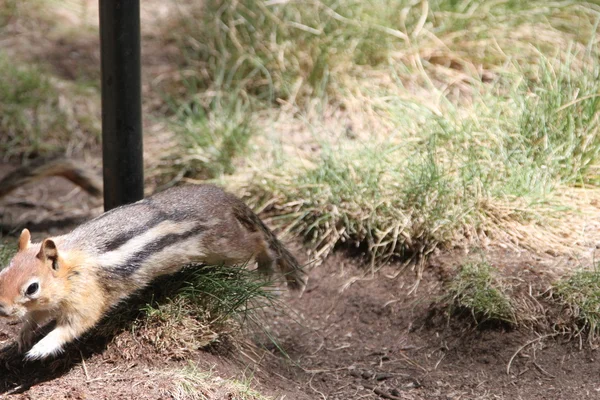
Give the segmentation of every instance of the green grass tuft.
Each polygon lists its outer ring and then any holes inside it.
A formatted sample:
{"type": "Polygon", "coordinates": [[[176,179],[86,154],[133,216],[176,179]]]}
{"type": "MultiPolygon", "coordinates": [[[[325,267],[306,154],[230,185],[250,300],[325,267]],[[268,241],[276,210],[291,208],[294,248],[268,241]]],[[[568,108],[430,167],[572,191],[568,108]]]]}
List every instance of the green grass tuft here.
{"type": "Polygon", "coordinates": [[[218,101],[213,99],[206,108],[198,101],[192,101],[179,108],[175,118],[174,127],[182,147],[187,150],[183,157],[179,151],[173,163],[179,176],[191,176],[197,178],[210,179],[231,174],[235,171],[235,161],[246,154],[249,141],[255,131],[249,110],[241,101],[218,101]]]}
{"type": "Polygon", "coordinates": [[[5,241],[4,239],[0,239],[0,270],[7,266],[8,263],[13,256],[16,252],[16,243],[13,241],[5,241]]]}
{"type": "MultiPolygon", "coordinates": [[[[481,87],[482,93],[473,98],[470,107],[449,103],[444,105],[444,113],[438,116],[427,107],[390,96],[384,108],[394,129],[389,136],[380,138],[368,131],[363,139],[340,138],[334,145],[321,138],[321,151],[299,162],[291,154],[287,159],[283,156],[258,171],[244,186],[253,203],[273,205],[289,229],[299,232],[312,243],[318,254],[325,254],[342,240],[366,244],[372,260],[382,260],[392,255],[427,254],[435,247],[451,246],[457,242],[497,236],[512,237],[515,223],[533,225],[555,215],[566,207],[553,197],[557,188],[596,182],[599,159],[600,87],[596,78],[600,70],[600,62],[589,59],[591,69],[581,75],[574,74],[567,64],[546,60],[534,70],[538,80],[524,81],[509,89],[502,81],[488,87],[481,87]]],[[[544,244],[522,242],[532,247],[544,244]]]]}
{"type": "Polygon", "coordinates": [[[0,113],[2,117],[0,123],[0,129],[2,133],[0,137],[0,149],[6,158],[22,153],[45,153],[55,150],[55,144],[49,140],[45,140],[44,134],[49,131],[59,131],[63,129],[67,117],[56,111],[58,100],[58,94],[54,89],[47,76],[33,66],[18,66],[12,63],[7,57],[2,55],[0,59],[0,113]]]}
{"type": "Polygon", "coordinates": [[[554,296],[559,302],[568,312],[569,316],[574,319],[579,327],[579,331],[587,331],[590,342],[594,340],[600,332],[600,272],[596,269],[592,270],[581,270],[576,272],[571,276],[558,282],[554,286],[554,296]]]}
{"type": "Polygon", "coordinates": [[[316,167],[295,168],[295,173],[285,170],[279,175],[270,175],[265,179],[256,179],[247,187],[255,202],[270,202],[273,197],[277,200],[289,229],[299,232],[310,241],[319,255],[326,255],[338,242],[347,240],[356,244],[366,243],[373,261],[385,259],[395,255],[402,256],[406,253],[424,255],[437,246],[449,242],[456,229],[467,221],[468,211],[460,201],[460,189],[453,186],[455,182],[448,178],[442,168],[431,155],[415,154],[403,148],[381,144],[357,146],[358,147],[326,149],[316,161],[316,167]]]}
{"type": "Polygon", "coordinates": [[[302,102],[313,96],[339,95],[345,79],[356,64],[374,66],[388,61],[389,55],[402,33],[395,30],[402,6],[399,2],[388,0],[349,1],[273,2],[210,0],[200,4],[187,5],[168,27],[165,35],[178,44],[183,54],[187,71],[191,69],[198,72],[191,77],[187,72],[187,81],[194,77],[200,88],[221,91],[241,91],[264,101],[272,102],[279,98],[296,100],[302,102]]]}
{"type": "MultiPolygon", "coordinates": [[[[242,267],[207,266],[199,267],[191,266],[170,277],[158,280],[128,303],[111,314],[97,330],[101,334],[105,332],[110,335],[128,325],[130,320],[134,320],[131,328],[142,343],[148,344],[164,356],[174,359],[184,359],[197,349],[224,342],[246,324],[260,324],[260,310],[269,307],[277,307],[277,302],[270,283],[259,277],[256,271],[250,271],[242,267]]],[[[135,344],[127,344],[133,348],[135,344]]]]}
{"type": "MultiPolygon", "coordinates": [[[[260,277],[256,271],[250,271],[244,267],[206,266],[195,268],[191,265],[185,273],[183,282],[177,290],[177,297],[190,306],[190,311],[196,317],[201,317],[213,323],[230,318],[245,320],[249,318],[254,310],[273,305],[275,300],[271,284],[260,277]]],[[[147,313],[152,313],[154,304],[150,303],[146,309],[147,313]]]]}
{"type": "MultiPolygon", "coordinates": [[[[72,108],[75,102],[81,102],[86,106],[92,103],[87,99],[83,101],[81,95],[69,92],[70,101],[65,101],[64,88],[59,90],[47,73],[35,66],[15,63],[0,51],[0,130],[0,152],[4,160],[19,157],[49,156],[68,148],[77,149],[91,143],[95,143],[99,136],[99,126],[93,116],[76,114],[72,108]]],[[[78,103],[78,107],[82,108],[83,104],[78,103]]]]}
{"type": "Polygon", "coordinates": [[[450,302],[450,308],[452,313],[461,312],[466,312],[471,315],[477,324],[488,322],[499,322],[511,324],[515,324],[516,320],[515,313],[509,297],[502,286],[497,279],[495,269],[490,265],[484,262],[479,263],[471,263],[463,265],[451,283],[446,297],[450,302]]]}

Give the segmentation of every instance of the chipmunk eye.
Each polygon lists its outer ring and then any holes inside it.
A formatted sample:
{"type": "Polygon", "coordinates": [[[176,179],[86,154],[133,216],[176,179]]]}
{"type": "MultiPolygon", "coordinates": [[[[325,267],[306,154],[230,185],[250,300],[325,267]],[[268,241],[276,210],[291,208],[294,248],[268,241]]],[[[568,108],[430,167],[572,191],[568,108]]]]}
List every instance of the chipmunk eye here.
{"type": "Polygon", "coordinates": [[[36,294],[39,288],[39,283],[35,282],[29,285],[26,291],[26,295],[29,296],[36,294]]]}

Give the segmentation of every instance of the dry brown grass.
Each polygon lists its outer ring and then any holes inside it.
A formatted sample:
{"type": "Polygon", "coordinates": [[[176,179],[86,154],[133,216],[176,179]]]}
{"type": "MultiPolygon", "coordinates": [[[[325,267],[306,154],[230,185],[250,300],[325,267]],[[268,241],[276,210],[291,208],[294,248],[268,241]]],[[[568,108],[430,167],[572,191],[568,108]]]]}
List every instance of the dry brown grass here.
{"type": "Polygon", "coordinates": [[[177,400],[190,399],[206,400],[213,399],[254,400],[268,400],[272,397],[265,397],[257,391],[250,388],[251,380],[243,381],[232,379],[224,379],[215,375],[210,371],[206,372],[195,366],[190,364],[188,368],[170,371],[163,373],[167,378],[172,379],[173,383],[172,387],[167,392],[170,397],[177,400]]]}

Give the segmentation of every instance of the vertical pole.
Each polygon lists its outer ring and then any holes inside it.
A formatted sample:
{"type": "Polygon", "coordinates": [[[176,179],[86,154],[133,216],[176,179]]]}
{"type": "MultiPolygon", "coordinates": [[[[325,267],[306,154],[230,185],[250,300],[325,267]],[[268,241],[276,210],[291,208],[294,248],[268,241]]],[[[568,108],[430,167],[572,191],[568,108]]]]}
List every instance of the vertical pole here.
{"type": "Polygon", "coordinates": [[[143,198],[143,167],[141,105],[140,22],[140,0],[100,0],[100,37],[102,84],[102,138],[104,193],[104,205],[105,211],[120,205],[136,201],[143,198]]]}

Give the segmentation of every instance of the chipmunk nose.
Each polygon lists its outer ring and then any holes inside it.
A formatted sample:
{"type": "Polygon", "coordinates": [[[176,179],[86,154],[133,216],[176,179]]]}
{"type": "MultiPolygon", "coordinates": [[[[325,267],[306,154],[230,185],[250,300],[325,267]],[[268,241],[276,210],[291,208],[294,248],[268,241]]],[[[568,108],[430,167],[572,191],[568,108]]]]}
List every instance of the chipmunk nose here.
{"type": "Polygon", "coordinates": [[[8,309],[7,306],[4,305],[0,303],[0,317],[8,317],[10,314],[8,309]]]}

